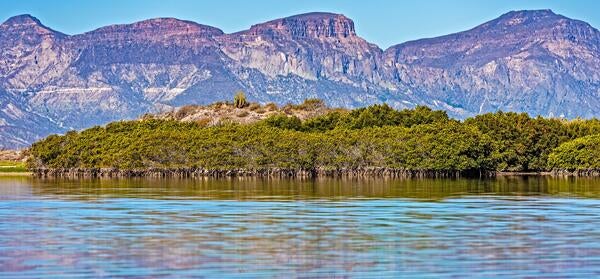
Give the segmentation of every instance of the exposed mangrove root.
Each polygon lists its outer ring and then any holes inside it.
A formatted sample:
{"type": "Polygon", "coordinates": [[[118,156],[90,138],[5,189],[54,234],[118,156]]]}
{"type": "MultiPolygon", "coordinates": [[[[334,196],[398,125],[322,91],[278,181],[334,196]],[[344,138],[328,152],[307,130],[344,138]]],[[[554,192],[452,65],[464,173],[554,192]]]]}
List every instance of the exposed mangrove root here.
{"type": "Polygon", "coordinates": [[[221,170],[215,169],[189,168],[160,168],[138,169],[123,170],[111,168],[85,168],[57,169],[41,168],[31,170],[34,176],[41,177],[175,177],[182,178],[205,177],[225,177],[246,176],[269,177],[387,177],[410,178],[446,178],[494,176],[495,172],[465,171],[444,171],[422,170],[411,170],[384,168],[365,168],[343,169],[285,169],[281,168],[261,169],[254,170],[242,169],[221,170]]]}
{"type": "Polygon", "coordinates": [[[275,168],[250,170],[252,169],[232,169],[228,170],[195,168],[164,168],[130,169],[123,170],[114,168],[72,168],[68,169],[60,168],[55,169],[47,168],[31,169],[33,175],[39,177],[105,177],[109,178],[146,177],[152,177],[156,178],[165,177],[185,178],[204,177],[248,177],[252,176],[259,177],[301,178],[314,177],[375,177],[420,178],[448,178],[471,177],[494,177],[500,175],[546,175],[559,176],[600,177],[600,169],[578,170],[573,171],[567,170],[554,170],[550,172],[533,173],[482,171],[477,170],[467,171],[410,170],[386,168],[363,168],[341,169],[295,169],[275,168]]]}
{"type": "Polygon", "coordinates": [[[576,170],[572,171],[568,170],[553,170],[550,174],[557,176],[568,176],[589,177],[600,177],[600,169],[585,169],[583,170],[576,170]]]}

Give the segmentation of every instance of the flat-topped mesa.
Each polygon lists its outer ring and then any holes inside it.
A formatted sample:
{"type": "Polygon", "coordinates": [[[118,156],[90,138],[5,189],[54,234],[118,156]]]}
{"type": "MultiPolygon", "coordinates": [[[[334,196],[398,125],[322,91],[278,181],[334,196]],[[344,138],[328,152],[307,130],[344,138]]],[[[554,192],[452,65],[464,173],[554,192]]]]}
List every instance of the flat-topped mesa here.
{"type": "Polygon", "coordinates": [[[340,82],[356,87],[367,86],[365,82],[379,82],[380,78],[378,63],[382,50],[357,35],[355,31],[354,22],[344,15],[331,13],[315,12],[278,19],[255,25],[249,29],[217,38],[220,44],[221,50],[229,57],[245,67],[255,69],[270,77],[294,75],[312,81],[324,79],[340,82]]]}
{"type": "Polygon", "coordinates": [[[200,24],[190,21],[181,20],[173,18],[156,18],[128,24],[112,25],[100,28],[77,36],[89,39],[105,41],[124,40],[124,39],[137,40],[144,40],[157,41],[174,38],[188,38],[209,40],[213,37],[223,35],[223,31],[217,28],[200,24]]]}
{"type": "Polygon", "coordinates": [[[355,37],[356,35],[353,21],[343,15],[339,14],[315,12],[278,19],[261,24],[253,25],[248,32],[250,35],[275,35],[272,33],[276,32],[288,35],[294,38],[342,38],[355,37]]]}

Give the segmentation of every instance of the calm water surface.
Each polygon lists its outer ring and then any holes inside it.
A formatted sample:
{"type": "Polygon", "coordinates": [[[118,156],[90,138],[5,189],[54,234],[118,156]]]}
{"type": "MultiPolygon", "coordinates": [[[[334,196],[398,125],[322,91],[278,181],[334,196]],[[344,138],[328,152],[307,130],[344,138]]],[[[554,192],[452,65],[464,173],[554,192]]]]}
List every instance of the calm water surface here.
{"type": "Polygon", "coordinates": [[[89,180],[35,179],[27,177],[0,177],[0,278],[130,277],[207,277],[211,278],[302,277],[432,277],[572,277],[587,278],[600,276],[600,179],[556,179],[545,177],[502,177],[492,180],[457,180],[321,179],[317,180],[207,179],[185,180],[118,179],[89,180]]]}

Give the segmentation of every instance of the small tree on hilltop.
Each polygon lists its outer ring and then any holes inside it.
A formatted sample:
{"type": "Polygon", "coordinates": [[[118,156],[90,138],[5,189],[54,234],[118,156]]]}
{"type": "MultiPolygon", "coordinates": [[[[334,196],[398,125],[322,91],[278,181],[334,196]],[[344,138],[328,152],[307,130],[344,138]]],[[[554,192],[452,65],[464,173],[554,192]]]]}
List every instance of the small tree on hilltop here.
{"type": "Polygon", "coordinates": [[[238,91],[234,97],[234,106],[237,108],[242,108],[248,105],[246,98],[245,93],[241,91],[238,91]]]}

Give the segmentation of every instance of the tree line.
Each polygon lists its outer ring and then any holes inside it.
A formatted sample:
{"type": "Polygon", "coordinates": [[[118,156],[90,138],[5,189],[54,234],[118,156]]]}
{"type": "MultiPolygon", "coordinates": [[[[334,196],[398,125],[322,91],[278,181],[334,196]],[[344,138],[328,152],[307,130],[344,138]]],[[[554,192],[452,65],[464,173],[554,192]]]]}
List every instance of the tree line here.
{"type": "Polygon", "coordinates": [[[413,109],[396,110],[385,104],[350,110],[332,110],[322,115],[303,120],[281,113],[251,124],[226,123],[210,127],[199,123],[147,118],[134,121],[121,121],[80,131],[72,131],[62,135],[52,135],[32,145],[29,151],[28,168],[111,168],[124,169],[167,168],[240,169],[255,170],[275,168],[306,170],[315,169],[341,169],[384,168],[417,171],[450,171],[463,172],[506,171],[517,172],[532,171],[600,169],[600,121],[596,119],[586,120],[571,120],[531,117],[524,113],[500,112],[483,114],[461,121],[449,118],[445,111],[435,111],[421,105],[413,109]]]}

